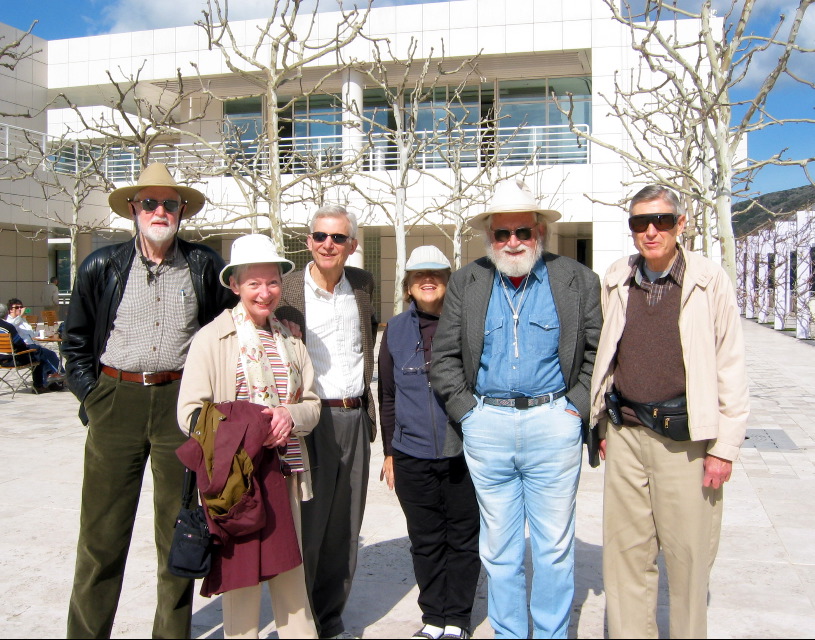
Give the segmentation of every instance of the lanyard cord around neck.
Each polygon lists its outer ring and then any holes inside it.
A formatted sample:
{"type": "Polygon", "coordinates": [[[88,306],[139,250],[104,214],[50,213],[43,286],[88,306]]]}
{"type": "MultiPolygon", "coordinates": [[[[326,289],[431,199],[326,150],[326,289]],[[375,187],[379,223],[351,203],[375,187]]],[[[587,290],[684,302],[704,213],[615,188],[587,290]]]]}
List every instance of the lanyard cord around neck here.
{"type": "Polygon", "coordinates": [[[513,303],[509,294],[508,289],[505,283],[503,274],[498,273],[505,297],[513,313],[513,326],[514,352],[515,358],[519,358],[518,334],[519,314],[525,298],[525,293],[529,278],[529,274],[525,275],[524,282],[517,308],[513,303]]]}

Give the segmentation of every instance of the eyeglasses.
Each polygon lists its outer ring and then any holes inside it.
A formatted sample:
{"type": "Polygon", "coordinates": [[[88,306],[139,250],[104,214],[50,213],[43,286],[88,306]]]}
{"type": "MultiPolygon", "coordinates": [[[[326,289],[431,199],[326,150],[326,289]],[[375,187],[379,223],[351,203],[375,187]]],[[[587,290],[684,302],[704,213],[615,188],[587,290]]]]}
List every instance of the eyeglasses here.
{"type": "Polygon", "coordinates": [[[504,229],[503,228],[492,230],[493,236],[496,242],[507,242],[513,234],[519,241],[526,241],[532,238],[533,233],[533,229],[528,227],[522,227],[514,230],[504,229]]]}
{"type": "Polygon", "coordinates": [[[14,305],[8,308],[12,309],[10,310],[22,309],[25,307],[21,305],[14,305]]]}
{"type": "Polygon", "coordinates": [[[421,341],[416,344],[416,349],[401,368],[402,373],[406,375],[418,375],[425,374],[428,372],[431,363],[425,360],[425,351],[421,342],[421,341]]]}
{"type": "Polygon", "coordinates": [[[170,213],[174,213],[178,211],[181,203],[176,200],[158,200],[150,198],[139,200],[130,200],[134,203],[140,203],[144,211],[152,212],[156,210],[160,204],[163,206],[166,212],[170,213]]]}
{"type": "Polygon", "coordinates": [[[329,235],[335,244],[345,244],[349,240],[350,236],[343,234],[338,233],[312,232],[311,236],[315,242],[320,243],[324,242],[328,239],[329,235]]]}
{"type": "Polygon", "coordinates": [[[629,227],[632,232],[639,233],[645,232],[652,223],[657,231],[667,231],[675,227],[679,217],[677,214],[665,213],[660,214],[650,214],[636,215],[629,217],[628,221],[629,227]]]}

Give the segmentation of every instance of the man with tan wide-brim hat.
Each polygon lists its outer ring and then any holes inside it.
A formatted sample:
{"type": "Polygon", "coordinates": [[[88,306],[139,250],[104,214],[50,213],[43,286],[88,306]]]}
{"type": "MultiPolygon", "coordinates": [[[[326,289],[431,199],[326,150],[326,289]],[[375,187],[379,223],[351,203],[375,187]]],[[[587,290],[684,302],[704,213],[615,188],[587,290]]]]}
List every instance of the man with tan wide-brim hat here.
{"type": "Polygon", "coordinates": [[[80,418],[87,427],[80,527],[74,583],[68,613],[67,637],[109,637],[116,612],[146,462],[149,456],[153,477],[154,528],[158,562],[158,598],[153,630],[153,637],[190,638],[192,581],[172,576],[167,569],[167,558],[179,505],[184,470],[174,451],[185,439],[175,423],[177,396],[188,347],[196,331],[234,303],[233,295],[217,283],[224,261],[208,247],[176,238],[182,216],[192,216],[202,209],[206,198],[198,190],[177,184],[164,164],[155,163],[144,169],[136,185],[117,188],[109,197],[110,208],[119,215],[133,218],[136,230],[134,239],[94,251],[79,267],[72,292],[63,343],[69,387],[80,401],[80,418]]]}
{"type": "Polygon", "coordinates": [[[465,457],[475,488],[480,511],[480,554],[489,579],[488,617],[497,637],[566,638],[574,590],[574,547],[575,501],[581,463],[582,431],[589,414],[589,385],[601,324],[599,279],[590,269],[573,260],[543,250],[549,224],[560,218],[559,212],[543,208],[522,181],[512,179],[498,185],[488,208],[469,220],[472,227],[483,229],[488,255],[452,274],[434,342],[430,378],[433,388],[444,401],[449,418],[461,425],[465,457]],[[527,596],[524,563],[526,523],[532,543],[534,572],[531,596],[527,596]],[[535,627],[529,635],[528,611],[535,627]]]}

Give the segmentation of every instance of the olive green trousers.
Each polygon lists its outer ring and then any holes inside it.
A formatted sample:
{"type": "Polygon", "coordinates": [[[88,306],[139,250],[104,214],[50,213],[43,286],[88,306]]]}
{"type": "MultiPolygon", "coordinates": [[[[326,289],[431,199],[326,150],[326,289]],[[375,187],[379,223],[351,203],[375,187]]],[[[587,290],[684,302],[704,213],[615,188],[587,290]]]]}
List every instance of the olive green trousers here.
{"type": "Polygon", "coordinates": [[[80,526],[74,582],[70,601],[67,630],[67,638],[109,638],[119,600],[146,464],[149,458],[153,477],[154,529],[157,558],[157,605],[152,634],[153,638],[190,638],[193,581],[175,577],[167,569],[167,560],[180,503],[184,469],[174,452],[187,439],[176,423],[176,406],[180,381],[152,386],[120,381],[103,374],[97,385],[86,398],[85,407],[89,420],[85,452],[80,526]]]}

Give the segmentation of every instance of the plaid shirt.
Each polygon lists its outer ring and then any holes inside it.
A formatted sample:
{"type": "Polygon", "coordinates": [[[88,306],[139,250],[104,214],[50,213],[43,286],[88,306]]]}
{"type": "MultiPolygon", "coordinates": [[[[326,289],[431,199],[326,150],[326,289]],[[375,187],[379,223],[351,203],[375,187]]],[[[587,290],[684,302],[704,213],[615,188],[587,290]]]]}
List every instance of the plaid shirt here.
{"type": "Polygon", "coordinates": [[[136,251],[122,300],[104,352],[99,359],[103,364],[123,371],[138,372],[177,371],[183,368],[190,343],[199,327],[197,317],[198,307],[188,263],[182,258],[176,243],[161,263],[157,265],[144,257],[137,241],[136,251]]]}
{"type": "Polygon", "coordinates": [[[645,263],[644,259],[641,255],[637,260],[632,268],[629,281],[629,285],[638,287],[646,292],[646,298],[648,306],[654,306],[664,297],[670,288],[676,286],[681,288],[684,276],[686,264],[682,252],[678,250],[677,244],[677,256],[670,270],[665,276],[658,278],[653,282],[649,281],[644,275],[643,270],[645,263]]]}

